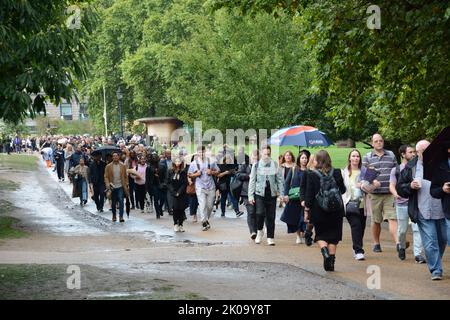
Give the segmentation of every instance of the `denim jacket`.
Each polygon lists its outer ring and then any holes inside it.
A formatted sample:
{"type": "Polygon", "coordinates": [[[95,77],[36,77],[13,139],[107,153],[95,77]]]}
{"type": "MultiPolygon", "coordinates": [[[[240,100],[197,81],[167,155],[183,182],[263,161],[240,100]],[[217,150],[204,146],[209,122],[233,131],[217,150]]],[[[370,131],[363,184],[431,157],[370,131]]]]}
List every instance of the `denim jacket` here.
{"type": "Polygon", "coordinates": [[[260,160],[256,165],[252,166],[250,177],[248,193],[249,199],[250,202],[254,200],[254,194],[264,197],[265,191],[266,181],[266,177],[269,182],[270,186],[271,192],[272,197],[276,197],[283,194],[284,186],[284,180],[282,174],[282,170],[275,161],[271,160],[266,164],[260,160]]]}

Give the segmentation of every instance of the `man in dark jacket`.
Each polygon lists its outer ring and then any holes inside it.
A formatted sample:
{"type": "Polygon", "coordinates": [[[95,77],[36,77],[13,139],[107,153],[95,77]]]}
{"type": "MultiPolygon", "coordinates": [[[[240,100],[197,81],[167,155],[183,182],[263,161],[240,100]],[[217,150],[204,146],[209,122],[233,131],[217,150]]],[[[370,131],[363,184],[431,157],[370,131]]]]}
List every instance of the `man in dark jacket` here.
{"type": "Polygon", "coordinates": [[[446,222],[441,202],[430,195],[431,182],[423,178],[423,152],[430,144],[427,140],[422,140],[417,143],[416,147],[417,157],[410,161],[400,175],[396,188],[399,195],[404,198],[409,198],[408,205],[408,214],[412,221],[418,224],[427,260],[427,264],[432,276],[432,280],[441,280],[443,271],[442,268],[442,259],[447,243],[446,226],[446,222]]]}
{"type": "Polygon", "coordinates": [[[88,163],[88,160],[84,153],[82,152],[82,148],[80,144],[78,144],[76,148],[76,150],[72,155],[70,161],[70,168],[77,166],[79,163],[80,158],[83,157],[85,161],[85,163],[88,163]]]}
{"type": "Polygon", "coordinates": [[[448,245],[450,245],[450,141],[444,146],[447,150],[447,159],[444,160],[433,173],[431,187],[430,192],[432,197],[436,198],[441,199],[444,212],[446,220],[447,228],[447,237],[448,245]]]}
{"type": "Polygon", "coordinates": [[[101,154],[97,154],[94,156],[94,160],[89,167],[89,180],[91,191],[93,194],[93,199],[96,204],[97,211],[103,212],[104,201],[105,195],[105,185],[104,178],[106,163],[101,160],[101,154]]]}

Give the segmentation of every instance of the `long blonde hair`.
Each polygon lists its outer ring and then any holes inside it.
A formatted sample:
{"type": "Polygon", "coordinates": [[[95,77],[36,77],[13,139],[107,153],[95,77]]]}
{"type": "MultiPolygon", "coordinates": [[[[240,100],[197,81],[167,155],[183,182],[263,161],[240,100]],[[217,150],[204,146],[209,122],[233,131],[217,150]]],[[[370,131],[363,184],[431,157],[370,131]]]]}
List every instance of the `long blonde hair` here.
{"type": "Polygon", "coordinates": [[[308,170],[312,170],[315,169],[314,163],[316,155],[314,153],[310,155],[309,160],[307,164],[307,168],[308,170]]]}

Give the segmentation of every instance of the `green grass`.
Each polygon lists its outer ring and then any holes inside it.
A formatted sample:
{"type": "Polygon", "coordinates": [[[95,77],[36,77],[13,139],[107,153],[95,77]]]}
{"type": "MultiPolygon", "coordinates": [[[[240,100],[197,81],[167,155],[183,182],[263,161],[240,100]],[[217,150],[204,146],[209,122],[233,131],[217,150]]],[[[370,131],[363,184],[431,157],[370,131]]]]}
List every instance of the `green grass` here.
{"type": "Polygon", "coordinates": [[[37,170],[37,158],[33,155],[11,154],[10,155],[6,154],[0,154],[0,168],[2,167],[7,168],[11,168],[17,170],[21,170],[32,171],[37,170]]]}
{"type": "Polygon", "coordinates": [[[18,189],[20,185],[19,183],[13,181],[2,179],[0,177],[0,190],[5,191],[13,191],[18,189]]]}
{"type": "Polygon", "coordinates": [[[13,238],[19,238],[24,237],[28,235],[28,233],[21,230],[15,228],[14,225],[16,225],[21,220],[12,217],[8,217],[0,216],[0,239],[13,238]]]}
{"type": "MultiPolygon", "coordinates": [[[[311,153],[315,153],[322,149],[327,151],[330,155],[332,162],[333,167],[338,168],[343,168],[347,165],[348,159],[349,154],[353,148],[342,148],[334,146],[328,147],[302,148],[299,150],[305,149],[309,150],[311,153]]],[[[282,154],[288,150],[290,150],[295,154],[293,155],[297,157],[299,151],[298,147],[292,146],[284,146],[279,148],[280,151],[279,154],[282,154]]],[[[368,152],[371,150],[361,143],[356,144],[356,149],[358,149],[363,157],[368,152]]]]}
{"type": "MultiPolygon", "coordinates": [[[[333,167],[338,168],[344,168],[347,164],[349,152],[354,148],[344,148],[338,147],[333,145],[329,147],[319,147],[309,148],[301,147],[300,150],[305,149],[309,150],[311,153],[315,153],[323,149],[327,151],[330,155],[332,162],[333,167]]],[[[284,146],[280,147],[272,145],[272,158],[275,160],[281,154],[289,150],[293,152],[294,156],[297,157],[298,155],[299,148],[295,146],[284,146]]],[[[356,143],[356,147],[360,152],[362,156],[371,150],[368,146],[362,143],[356,143]]],[[[250,145],[246,145],[246,151],[248,155],[250,151],[250,145]]],[[[220,148],[216,148],[212,147],[214,152],[220,151],[220,148]]],[[[192,151],[196,150],[192,145],[191,148],[186,149],[192,151]]],[[[236,145],[231,147],[237,150],[236,145]]]]}

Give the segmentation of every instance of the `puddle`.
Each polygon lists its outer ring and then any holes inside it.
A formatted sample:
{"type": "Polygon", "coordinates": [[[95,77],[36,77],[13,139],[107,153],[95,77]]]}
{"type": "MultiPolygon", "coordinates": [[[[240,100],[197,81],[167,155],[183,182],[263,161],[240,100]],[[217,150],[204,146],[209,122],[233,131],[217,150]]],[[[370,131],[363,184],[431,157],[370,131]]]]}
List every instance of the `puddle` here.
{"type": "Polygon", "coordinates": [[[40,226],[45,230],[54,233],[73,236],[74,235],[99,235],[104,233],[101,229],[94,227],[74,218],[64,211],[75,209],[66,205],[64,210],[57,207],[52,203],[55,199],[61,202],[63,201],[52,188],[46,192],[37,181],[29,178],[27,182],[22,184],[20,189],[15,191],[11,192],[12,198],[11,202],[17,207],[22,209],[22,213],[29,216],[31,222],[40,226]]]}
{"type": "Polygon", "coordinates": [[[138,296],[152,294],[152,291],[140,291],[136,292],[96,292],[89,294],[88,294],[87,298],[117,298],[134,296],[138,296]]]}

